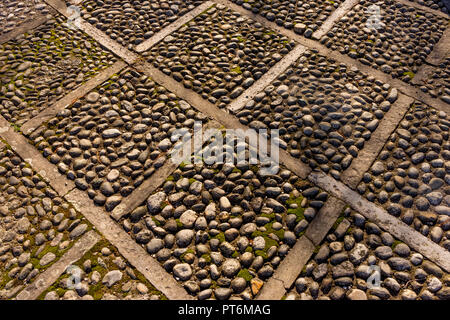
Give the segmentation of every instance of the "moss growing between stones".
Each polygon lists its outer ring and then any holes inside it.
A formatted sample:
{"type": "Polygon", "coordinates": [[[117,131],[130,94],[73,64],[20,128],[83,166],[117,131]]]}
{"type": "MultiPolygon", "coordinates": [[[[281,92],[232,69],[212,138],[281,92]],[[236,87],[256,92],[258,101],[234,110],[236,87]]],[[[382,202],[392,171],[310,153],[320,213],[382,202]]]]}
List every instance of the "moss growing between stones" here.
{"type": "Polygon", "coordinates": [[[213,237],[214,238],[219,240],[220,242],[221,243],[225,241],[225,237],[224,233],[220,232],[222,233],[220,233],[213,237]]]}
{"type": "Polygon", "coordinates": [[[395,249],[396,246],[404,242],[398,240],[394,240],[394,241],[391,247],[393,249],[395,249]]]}
{"type": "MultiPolygon", "coordinates": [[[[237,66],[233,68],[232,67],[231,72],[233,72],[238,74],[242,74],[242,70],[241,70],[240,66],[237,66]]],[[[238,169],[235,168],[237,171],[238,169]]],[[[234,168],[233,170],[234,173],[234,168]]]]}
{"type": "Polygon", "coordinates": [[[200,257],[203,258],[208,264],[211,263],[211,258],[209,254],[205,254],[200,257]]]}
{"type": "Polygon", "coordinates": [[[241,277],[242,278],[248,282],[250,282],[253,277],[248,270],[249,269],[241,269],[237,275],[237,277],[241,277]]]}
{"type": "Polygon", "coordinates": [[[407,76],[411,79],[413,79],[415,75],[416,74],[410,71],[407,72],[404,72],[403,75],[406,76],[407,76]]]}

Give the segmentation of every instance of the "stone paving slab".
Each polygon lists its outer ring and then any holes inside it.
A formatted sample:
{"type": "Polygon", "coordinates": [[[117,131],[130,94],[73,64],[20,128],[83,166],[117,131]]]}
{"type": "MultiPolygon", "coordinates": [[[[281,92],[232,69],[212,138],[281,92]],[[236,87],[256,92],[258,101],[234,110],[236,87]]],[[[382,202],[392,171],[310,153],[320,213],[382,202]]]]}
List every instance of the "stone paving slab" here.
{"type": "Polygon", "coordinates": [[[12,32],[16,28],[25,23],[34,19],[36,19],[40,16],[44,16],[50,13],[49,7],[41,0],[3,0],[0,4],[0,36],[6,33],[12,32]]]}
{"type": "Polygon", "coordinates": [[[339,179],[341,172],[347,169],[376,129],[380,121],[398,97],[398,91],[372,77],[367,77],[354,68],[349,68],[317,53],[317,51],[312,50],[306,52],[281,75],[261,92],[242,109],[234,113],[241,123],[255,129],[278,129],[282,143],[281,147],[287,150],[291,155],[314,168],[319,168],[339,179]]]}
{"type": "Polygon", "coordinates": [[[279,0],[275,1],[267,0],[232,0],[232,2],[242,6],[242,7],[255,13],[264,16],[267,20],[272,21],[285,28],[292,29],[297,33],[309,38],[324,22],[344,1],[340,0],[324,0],[326,1],[317,0],[301,2],[295,1],[285,1],[279,0]]]}
{"type": "Polygon", "coordinates": [[[59,16],[32,31],[0,45],[0,78],[1,82],[0,95],[0,111],[3,117],[13,124],[19,126],[34,116],[70,91],[87,81],[102,70],[117,61],[113,55],[98,45],[86,35],[79,31],[71,30],[64,26],[65,19],[59,16]]]}
{"type": "Polygon", "coordinates": [[[180,82],[187,88],[201,94],[203,98],[223,108],[233,100],[238,97],[257,80],[294,48],[294,42],[229,9],[221,5],[217,5],[197,17],[166,38],[161,42],[143,54],[149,63],[180,82]]]}
{"type": "Polygon", "coordinates": [[[449,134],[449,116],[417,102],[409,111],[389,139],[369,171],[364,174],[363,181],[357,186],[357,191],[371,201],[383,206],[388,212],[450,251],[450,240],[449,236],[450,218],[449,187],[449,146],[448,142],[449,134]]]}
{"type": "MultiPolygon", "coordinates": [[[[76,5],[80,7],[81,17],[98,29],[106,33],[109,37],[130,50],[150,38],[156,33],[193,9],[204,2],[204,0],[183,0],[153,1],[124,1],[106,0],[101,2],[92,0],[85,0],[76,5]]],[[[71,4],[68,0],[67,4],[71,4]]]]}
{"type": "Polygon", "coordinates": [[[410,82],[433,49],[434,45],[439,41],[444,31],[448,26],[449,20],[431,13],[390,0],[381,2],[366,0],[362,0],[339,21],[334,26],[320,41],[328,47],[358,60],[364,64],[380,70],[390,75],[394,78],[398,78],[406,82],[410,82]],[[378,21],[373,17],[374,13],[368,8],[374,5],[380,7],[380,16],[378,21]]]}
{"type": "Polygon", "coordinates": [[[185,288],[188,292],[200,299],[252,299],[259,291],[264,282],[271,277],[274,271],[296,242],[304,233],[310,223],[328,198],[326,193],[299,178],[290,171],[282,168],[277,175],[260,176],[260,166],[234,162],[236,164],[183,164],[168,177],[164,184],[136,209],[120,221],[124,229],[171,273],[185,288]]]}
{"type": "Polygon", "coordinates": [[[450,275],[389,233],[384,231],[377,225],[351,209],[347,208],[336,222],[334,226],[322,243],[317,247],[313,258],[308,262],[288,294],[284,298],[288,300],[388,300],[450,300],[450,275]],[[378,286],[370,287],[377,284],[372,278],[378,273],[380,282],[378,286]]]}
{"type": "Polygon", "coordinates": [[[48,186],[36,172],[5,144],[0,153],[0,182],[2,186],[0,194],[0,299],[9,299],[13,297],[25,286],[34,282],[37,277],[54,263],[67,251],[72,247],[77,239],[91,228],[89,223],[66,201],[58,196],[56,192],[48,186]]]}
{"type": "Polygon", "coordinates": [[[105,240],[101,240],[80,259],[69,266],[61,277],[50,287],[40,295],[38,299],[51,300],[155,300],[166,299],[163,294],[156,289],[133,267],[121,256],[117,249],[105,240]]]}
{"type": "Polygon", "coordinates": [[[73,181],[78,188],[85,191],[96,205],[105,206],[107,211],[113,210],[119,203],[163,165],[167,158],[167,153],[172,145],[170,138],[172,131],[178,128],[193,128],[194,121],[205,121],[206,117],[192,109],[190,105],[180,100],[173,94],[147,77],[131,69],[127,69],[114,76],[81,99],[60,112],[29,135],[30,143],[34,144],[50,162],[56,165],[59,171],[73,181]]]}

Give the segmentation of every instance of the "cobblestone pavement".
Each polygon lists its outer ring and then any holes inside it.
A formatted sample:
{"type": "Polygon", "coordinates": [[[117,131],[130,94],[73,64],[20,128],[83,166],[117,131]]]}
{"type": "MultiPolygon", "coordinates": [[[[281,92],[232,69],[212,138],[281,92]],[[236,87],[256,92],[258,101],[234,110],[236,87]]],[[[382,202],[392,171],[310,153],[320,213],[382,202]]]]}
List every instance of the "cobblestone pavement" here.
{"type": "Polygon", "coordinates": [[[450,300],[450,15],[446,2],[413,0],[317,0],[313,1],[223,0],[158,1],[6,0],[0,4],[0,299],[77,300],[243,299],[324,300],[450,300]],[[188,150],[177,163],[179,149],[188,150]],[[263,142],[271,140],[269,153],[263,142]],[[211,161],[222,156],[229,161],[211,161]]]}

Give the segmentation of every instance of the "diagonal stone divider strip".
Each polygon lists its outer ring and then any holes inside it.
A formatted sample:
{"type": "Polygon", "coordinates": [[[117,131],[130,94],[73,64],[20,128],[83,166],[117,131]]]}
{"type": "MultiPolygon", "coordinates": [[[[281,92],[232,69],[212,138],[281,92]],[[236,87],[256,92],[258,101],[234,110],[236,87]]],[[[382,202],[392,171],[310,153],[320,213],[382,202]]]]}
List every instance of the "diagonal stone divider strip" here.
{"type": "Polygon", "coordinates": [[[295,48],[284,57],[259,79],[249,88],[245,91],[237,98],[230,103],[227,107],[227,109],[233,112],[239,111],[241,109],[246,105],[246,103],[252,99],[260,92],[280,75],[302,55],[307,49],[307,48],[301,45],[297,45],[295,48]]]}
{"type": "MultiPolygon", "coordinates": [[[[242,125],[236,117],[219,108],[203,98],[198,94],[190,89],[186,89],[183,85],[172,78],[166,75],[146,62],[141,62],[133,66],[139,71],[148,75],[155,81],[186,101],[199,111],[222,124],[227,129],[242,129],[243,132],[247,131],[249,127],[242,125]]],[[[280,149],[279,159],[281,164],[287,167],[300,177],[305,179],[311,171],[309,167],[298,160],[290,156],[289,153],[284,150],[280,149]]],[[[257,148],[251,141],[255,139],[250,139],[249,143],[251,147],[257,148]]],[[[253,130],[249,135],[254,136],[253,130]]]]}
{"type": "Polygon", "coordinates": [[[41,124],[55,116],[60,112],[92,90],[107,80],[116,73],[118,73],[128,65],[122,61],[118,61],[94,77],[78,88],[72,91],[49,107],[45,109],[36,116],[25,123],[21,126],[21,131],[26,135],[28,135],[38,128],[41,124]]]}
{"type": "Polygon", "coordinates": [[[407,6],[413,7],[417,9],[425,11],[447,19],[449,18],[448,14],[445,13],[439,10],[433,9],[427,6],[425,6],[415,2],[406,0],[396,0],[394,1],[403,4],[407,6]]]}
{"type": "Polygon", "coordinates": [[[391,215],[382,208],[367,200],[360,196],[357,192],[352,190],[344,184],[322,173],[313,172],[308,176],[309,180],[334,196],[342,200],[368,219],[375,223],[381,228],[390,233],[394,236],[425,256],[448,272],[450,272],[450,253],[442,247],[430,240],[395,217],[391,215]]]}
{"type": "Polygon", "coordinates": [[[273,275],[263,287],[256,298],[258,300],[280,300],[285,294],[287,289],[291,287],[302,270],[313,254],[316,247],[320,244],[345,208],[345,204],[341,201],[333,197],[330,197],[306,230],[305,234],[299,238],[293,248],[291,249],[275,271],[273,275]]]}
{"type": "MultiPolygon", "coordinates": [[[[111,213],[112,218],[117,221],[134,210],[154,192],[158,188],[166,181],[167,177],[171,174],[177,169],[178,165],[169,158],[165,162],[162,167],[158,168],[154,174],[150,178],[146,180],[127,197],[117,206],[113,210],[111,213]]],[[[205,125],[203,127],[203,131],[207,130],[211,128],[218,128],[221,126],[215,121],[210,121],[205,125]]],[[[191,144],[192,145],[191,150],[194,150],[194,142],[192,139],[191,144]]]]}
{"type": "Polygon", "coordinates": [[[438,43],[434,46],[433,51],[427,56],[426,61],[428,63],[435,66],[439,65],[441,61],[445,59],[448,54],[450,54],[450,25],[449,25],[442,36],[438,43]]]}
{"type": "Polygon", "coordinates": [[[67,268],[69,266],[82,258],[84,254],[90,250],[101,238],[97,232],[91,230],[80,238],[62,257],[36,278],[34,282],[23,289],[15,298],[15,300],[35,300],[63,274],[67,268]]]}
{"type": "Polygon", "coordinates": [[[147,40],[136,46],[135,50],[139,53],[146,51],[162,40],[169,35],[193,19],[200,14],[214,5],[213,1],[208,1],[198,6],[194,9],[182,16],[172,23],[158,32],[153,36],[147,40]]]}
{"type": "Polygon", "coordinates": [[[193,298],[186,291],[172,276],[167,273],[159,263],[152,257],[137,243],[105,212],[103,208],[95,206],[86,193],[77,189],[75,189],[65,196],[65,199],[71,203],[78,211],[82,212],[84,216],[111,244],[115,246],[123,257],[127,260],[150,281],[152,285],[164,294],[168,299],[175,300],[192,300],[193,298]]]}
{"type": "MultiPolygon", "coordinates": [[[[125,61],[126,63],[131,64],[135,62],[138,58],[138,55],[132,52],[119,44],[115,41],[111,39],[103,32],[97,29],[93,26],[79,17],[80,26],[80,30],[84,32],[106,48],[108,49],[125,61]]],[[[67,11],[67,5],[63,1],[59,0],[43,0],[48,4],[60,13],[66,17],[70,17],[67,11]]]]}
{"type": "Polygon", "coordinates": [[[365,173],[371,166],[382,149],[390,135],[392,134],[409,109],[414,100],[410,97],[400,94],[399,95],[397,101],[392,105],[390,109],[379,123],[377,128],[369,140],[365,144],[364,148],[359,153],[356,159],[353,160],[349,168],[346,169],[341,175],[341,181],[343,182],[353,189],[355,189],[365,173]]]}
{"type": "Polygon", "coordinates": [[[28,32],[38,27],[43,24],[48,20],[48,16],[40,15],[36,17],[33,20],[25,22],[16,27],[11,31],[0,36],[0,44],[2,44],[15,38],[18,36],[28,32]]]}
{"type": "Polygon", "coordinates": [[[319,29],[312,34],[312,38],[317,40],[321,38],[323,36],[332,28],[334,24],[338,21],[349,11],[357,4],[359,3],[359,0],[345,0],[323,23],[319,28],[319,29]]]}
{"type": "Polygon", "coordinates": [[[214,2],[225,5],[225,6],[260,23],[265,27],[278,32],[308,48],[318,50],[319,53],[329,58],[333,59],[350,67],[355,67],[364,74],[373,76],[378,79],[395,87],[401,92],[435,108],[440,111],[450,113],[450,105],[447,104],[439,99],[436,99],[416,88],[402,81],[369,66],[365,65],[358,61],[340,53],[329,49],[315,40],[309,39],[297,34],[293,31],[282,27],[273,22],[268,20],[262,16],[251,12],[238,5],[235,4],[228,0],[213,0],[214,2]]]}
{"type": "Polygon", "coordinates": [[[52,165],[48,160],[44,158],[40,152],[30,144],[24,136],[18,132],[16,132],[9,122],[0,115],[0,134],[18,155],[32,166],[41,177],[55,190],[61,195],[63,195],[67,193],[75,187],[74,183],[61,175],[58,171],[57,167],[52,165]]]}

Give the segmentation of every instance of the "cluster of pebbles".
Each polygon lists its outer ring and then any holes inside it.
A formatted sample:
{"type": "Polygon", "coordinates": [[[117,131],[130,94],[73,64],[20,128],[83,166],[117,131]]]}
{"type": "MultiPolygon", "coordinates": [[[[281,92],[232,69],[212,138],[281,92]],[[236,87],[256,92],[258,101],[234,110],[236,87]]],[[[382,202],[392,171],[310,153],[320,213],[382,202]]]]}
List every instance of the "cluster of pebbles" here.
{"type": "Polygon", "coordinates": [[[45,15],[50,12],[47,6],[40,0],[2,0],[0,3],[0,35],[13,31],[17,27],[21,24],[27,21],[31,21],[34,17],[35,18],[39,15],[45,15]]]}
{"type": "Polygon", "coordinates": [[[198,93],[205,99],[223,108],[234,99],[238,97],[295,46],[294,42],[285,37],[265,28],[261,24],[219,5],[211,8],[167,37],[156,46],[143,54],[149,62],[166,74],[170,75],[176,80],[183,83],[186,88],[191,89],[198,93]]]}
{"type": "Polygon", "coordinates": [[[113,0],[87,0],[82,2],[82,7],[81,14],[84,19],[93,25],[98,29],[106,33],[110,38],[131,49],[149,38],[162,29],[202,3],[203,0],[132,0],[119,1],[113,0]]]}
{"type": "Polygon", "coordinates": [[[157,300],[166,298],[158,291],[133,267],[118,253],[117,249],[111,246],[107,241],[103,240],[98,243],[78,261],[68,267],[62,276],[48,289],[42,294],[40,298],[46,300],[157,300]]]}
{"type": "MultiPolygon", "coordinates": [[[[141,205],[120,221],[124,229],[171,273],[185,287],[188,292],[201,300],[213,298],[221,300],[230,299],[252,299],[258,292],[305,230],[328,198],[328,194],[307,182],[301,180],[290,171],[281,168],[276,174],[262,175],[261,166],[251,165],[245,162],[228,162],[222,164],[183,164],[170,175],[165,183],[141,205]]],[[[234,148],[225,148],[227,154],[232,155],[234,148]]],[[[238,156],[234,153],[234,160],[238,156]]]]}
{"type": "Polygon", "coordinates": [[[41,177],[37,174],[9,148],[2,146],[0,153],[0,288],[0,299],[8,299],[12,298],[27,285],[33,282],[39,274],[48,268],[67,250],[71,247],[76,240],[90,228],[86,222],[77,212],[43,181],[41,177]]]}
{"type": "Polygon", "coordinates": [[[278,129],[281,142],[281,147],[288,150],[293,157],[299,158],[313,168],[319,168],[339,180],[340,173],[348,167],[374,131],[385,114],[398,97],[397,90],[371,76],[366,76],[357,70],[338,63],[319,54],[315,51],[307,51],[283,74],[260,93],[243,108],[235,113],[241,123],[255,129],[278,129]]]}
{"type": "Polygon", "coordinates": [[[450,144],[449,137],[450,119],[444,112],[435,110],[419,103],[416,103],[401,122],[396,130],[390,137],[376,160],[369,171],[365,173],[357,191],[371,201],[381,205],[391,214],[450,251],[450,144]]]}
{"type": "Polygon", "coordinates": [[[301,34],[308,38],[310,38],[314,31],[316,31],[325,20],[340,6],[343,1],[339,0],[315,0],[298,2],[300,1],[264,0],[231,0],[235,3],[244,7],[245,9],[250,10],[254,13],[260,14],[270,21],[274,22],[278,25],[282,26],[288,29],[293,29],[296,33],[301,34]]]}
{"type": "Polygon", "coordinates": [[[362,0],[340,20],[336,23],[330,31],[319,40],[328,47],[341,53],[346,54],[366,65],[379,69],[395,78],[399,78],[408,83],[415,75],[427,56],[432,52],[434,45],[438,42],[448,25],[449,20],[421,10],[401,4],[394,0],[379,1],[373,0],[362,0]],[[380,12],[378,16],[377,10],[369,9],[378,6],[380,12]]]}
{"type": "Polygon", "coordinates": [[[68,107],[30,134],[29,139],[58,170],[72,180],[79,189],[85,190],[96,205],[104,206],[109,212],[116,206],[166,161],[167,153],[172,146],[171,136],[174,130],[181,128],[192,129],[195,121],[207,121],[206,117],[149,78],[131,69],[127,69],[120,74],[113,77],[78,101],[68,107]]]}
{"type": "Polygon", "coordinates": [[[19,126],[37,114],[52,103],[91,78],[102,70],[116,61],[115,56],[104,49],[85,34],[78,30],[72,30],[64,26],[65,19],[59,16],[42,25],[30,33],[27,33],[0,45],[0,113],[7,120],[19,126]]]}
{"type": "Polygon", "coordinates": [[[450,274],[444,272],[441,268],[410,248],[374,223],[366,220],[363,216],[347,208],[341,217],[318,248],[313,258],[307,264],[291,290],[287,295],[285,299],[316,300],[339,300],[343,299],[358,300],[450,300],[450,274]]]}
{"type": "Polygon", "coordinates": [[[449,13],[449,8],[447,4],[447,8],[444,3],[447,0],[410,0],[418,4],[429,7],[430,8],[435,10],[439,10],[445,13],[449,13]]]}
{"type": "Polygon", "coordinates": [[[419,80],[415,84],[419,85],[421,90],[429,94],[435,98],[439,98],[450,105],[450,55],[448,55],[438,66],[430,68],[425,77],[425,78],[419,80]]]}

